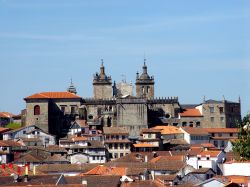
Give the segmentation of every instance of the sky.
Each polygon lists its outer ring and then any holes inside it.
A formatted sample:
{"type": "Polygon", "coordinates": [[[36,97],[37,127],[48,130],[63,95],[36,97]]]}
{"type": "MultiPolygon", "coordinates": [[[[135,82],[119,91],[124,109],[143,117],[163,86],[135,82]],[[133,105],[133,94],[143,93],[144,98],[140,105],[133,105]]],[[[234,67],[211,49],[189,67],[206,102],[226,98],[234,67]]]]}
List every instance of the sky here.
{"type": "Polygon", "coordinates": [[[0,0],[0,77],[1,81],[0,92],[0,111],[6,111],[18,114],[25,106],[24,98],[35,93],[47,91],[65,91],[69,85],[71,77],[77,89],[79,96],[91,98],[93,74],[99,70],[102,58],[107,74],[112,76],[112,80],[118,82],[125,78],[127,82],[135,83],[136,71],[141,72],[144,58],[146,58],[149,74],[155,76],[155,97],[162,97],[178,96],[180,104],[197,104],[202,102],[204,96],[208,99],[222,100],[223,96],[229,101],[237,101],[240,95],[242,106],[242,116],[250,111],[250,14],[250,0],[177,0],[173,1],[165,0],[146,1],[142,0],[129,0],[123,1],[107,0],[0,0]]]}

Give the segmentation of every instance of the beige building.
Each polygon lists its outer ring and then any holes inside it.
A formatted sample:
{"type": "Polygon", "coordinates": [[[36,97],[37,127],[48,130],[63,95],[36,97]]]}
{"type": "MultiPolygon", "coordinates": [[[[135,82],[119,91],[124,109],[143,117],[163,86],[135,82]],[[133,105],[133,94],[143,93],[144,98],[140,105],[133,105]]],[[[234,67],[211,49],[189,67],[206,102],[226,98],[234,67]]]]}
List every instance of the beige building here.
{"type": "Polygon", "coordinates": [[[119,127],[105,127],[103,128],[104,138],[104,143],[109,153],[109,158],[112,159],[116,159],[124,156],[130,153],[131,151],[131,143],[128,139],[129,133],[125,128],[119,127]]]}

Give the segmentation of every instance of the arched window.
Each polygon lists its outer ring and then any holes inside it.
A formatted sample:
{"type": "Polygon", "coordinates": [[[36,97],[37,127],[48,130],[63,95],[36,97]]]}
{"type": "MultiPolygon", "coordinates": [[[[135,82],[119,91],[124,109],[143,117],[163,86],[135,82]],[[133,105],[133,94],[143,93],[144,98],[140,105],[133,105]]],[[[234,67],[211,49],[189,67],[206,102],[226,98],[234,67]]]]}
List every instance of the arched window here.
{"type": "Polygon", "coordinates": [[[41,106],[38,105],[34,106],[34,115],[40,115],[40,107],[41,106]]]}

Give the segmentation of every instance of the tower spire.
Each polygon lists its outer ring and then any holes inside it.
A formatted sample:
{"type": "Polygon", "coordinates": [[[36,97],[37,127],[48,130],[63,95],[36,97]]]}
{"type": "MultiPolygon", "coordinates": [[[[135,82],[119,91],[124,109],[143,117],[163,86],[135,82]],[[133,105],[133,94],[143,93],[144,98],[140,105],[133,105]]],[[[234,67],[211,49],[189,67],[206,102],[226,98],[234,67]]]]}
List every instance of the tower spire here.
{"type": "Polygon", "coordinates": [[[72,78],[71,76],[70,81],[70,85],[67,90],[68,92],[72,93],[77,94],[76,88],[73,83],[72,78]]]}

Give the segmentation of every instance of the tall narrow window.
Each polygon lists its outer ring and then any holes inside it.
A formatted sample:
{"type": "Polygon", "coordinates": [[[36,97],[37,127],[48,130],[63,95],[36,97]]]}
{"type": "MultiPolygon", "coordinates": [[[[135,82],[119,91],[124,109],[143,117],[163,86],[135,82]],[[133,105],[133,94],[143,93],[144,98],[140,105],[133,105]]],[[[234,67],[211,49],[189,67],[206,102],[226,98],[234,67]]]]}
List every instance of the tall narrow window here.
{"type": "Polygon", "coordinates": [[[34,106],[34,115],[40,115],[40,107],[41,106],[38,105],[34,106]]]}

